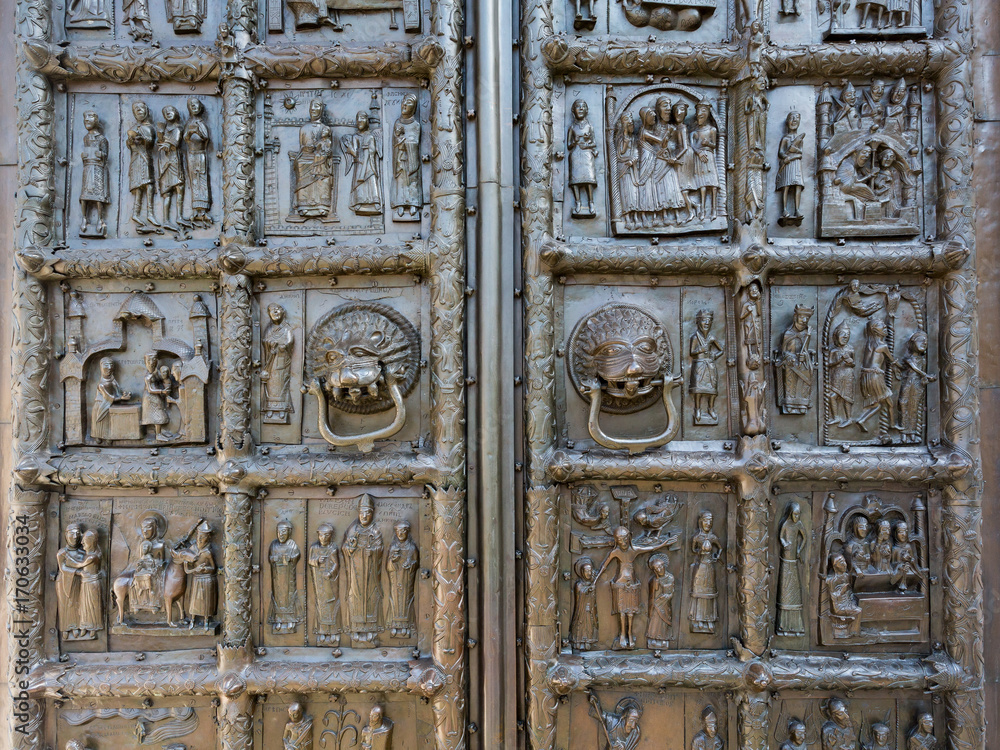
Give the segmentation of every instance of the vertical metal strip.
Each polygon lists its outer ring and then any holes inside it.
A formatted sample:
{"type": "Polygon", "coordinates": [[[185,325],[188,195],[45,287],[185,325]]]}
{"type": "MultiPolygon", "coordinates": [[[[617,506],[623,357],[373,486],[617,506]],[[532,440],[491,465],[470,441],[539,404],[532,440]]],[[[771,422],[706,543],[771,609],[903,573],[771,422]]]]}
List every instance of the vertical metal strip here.
{"type": "MultiPolygon", "coordinates": [[[[219,318],[221,344],[219,372],[221,391],[221,418],[219,448],[219,460],[224,462],[234,458],[247,456],[252,453],[253,443],[250,427],[250,407],[252,362],[251,297],[249,276],[240,274],[223,274],[219,318]]],[[[237,481],[243,476],[235,476],[228,479],[237,481]]]]}
{"type": "Polygon", "coordinates": [[[246,492],[231,491],[225,493],[225,515],[223,541],[223,566],[225,574],[222,645],[229,648],[242,647],[250,641],[252,622],[251,602],[252,518],[252,496],[246,492]]]}
{"type": "MultiPolygon", "coordinates": [[[[7,746],[12,750],[37,750],[44,745],[43,730],[44,703],[28,698],[27,671],[44,659],[45,610],[44,597],[45,511],[48,495],[34,485],[42,468],[30,455],[46,450],[49,438],[47,377],[52,355],[44,284],[19,267],[14,270],[13,342],[11,375],[13,415],[11,465],[16,468],[8,500],[5,567],[7,617],[7,675],[10,706],[7,746]]],[[[16,79],[16,105],[18,117],[18,184],[15,214],[15,256],[28,247],[54,244],[55,177],[54,105],[52,85],[45,76],[30,69],[22,47],[18,51],[16,79]]],[[[48,42],[51,32],[51,0],[27,0],[16,4],[16,30],[20,41],[48,42]]]]}
{"type": "Polygon", "coordinates": [[[940,329],[942,430],[944,443],[971,463],[972,469],[944,489],[942,515],[944,539],[944,641],[948,654],[962,666],[968,677],[967,688],[946,694],[949,747],[955,750],[979,750],[985,746],[985,708],[983,700],[984,657],[983,652],[984,611],[981,559],[982,548],[981,473],[978,383],[978,333],[976,309],[975,237],[973,224],[974,198],[972,187],[973,121],[973,89],[969,57],[972,48],[971,7],[961,0],[946,0],[936,5],[935,36],[946,40],[948,60],[936,80],[938,187],[937,224],[938,241],[956,241],[971,251],[962,268],[946,274],[942,281],[943,308],[940,329]]]}

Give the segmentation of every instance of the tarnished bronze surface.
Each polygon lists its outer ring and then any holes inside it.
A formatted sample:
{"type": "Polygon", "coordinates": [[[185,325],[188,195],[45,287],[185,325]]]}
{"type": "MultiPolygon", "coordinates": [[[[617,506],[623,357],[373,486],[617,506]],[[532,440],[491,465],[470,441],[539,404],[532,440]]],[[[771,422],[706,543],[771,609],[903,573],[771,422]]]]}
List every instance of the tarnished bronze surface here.
{"type": "Polygon", "coordinates": [[[803,0],[481,0],[229,0],[221,5],[195,0],[22,0],[16,14],[17,183],[13,242],[13,414],[7,518],[8,728],[3,739],[12,750],[109,750],[116,747],[318,750],[485,747],[739,750],[977,750],[985,747],[983,536],[973,159],[975,124],[993,105],[973,102],[974,61],[971,7],[960,0],[807,3],[803,0]],[[503,70],[515,48],[519,105],[510,113],[503,70]]]}

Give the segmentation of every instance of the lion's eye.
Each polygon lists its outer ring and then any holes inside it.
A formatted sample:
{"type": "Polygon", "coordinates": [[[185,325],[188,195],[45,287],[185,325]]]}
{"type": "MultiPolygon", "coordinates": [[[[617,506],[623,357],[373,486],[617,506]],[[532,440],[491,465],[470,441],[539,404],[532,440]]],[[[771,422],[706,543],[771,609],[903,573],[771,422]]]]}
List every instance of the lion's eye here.
{"type": "Polygon", "coordinates": [[[635,344],[636,348],[641,352],[645,354],[652,354],[656,352],[656,343],[650,338],[641,338],[635,344]]]}
{"type": "Polygon", "coordinates": [[[377,353],[360,346],[354,346],[349,351],[351,356],[358,357],[372,357],[377,356],[377,353]]]}
{"type": "Polygon", "coordinates": [[[598,351],[598,355],[609,356],[614,356],[625,353],[629,350],[625,345],[618,343],[608,343],[600,347],[598,351]]]}

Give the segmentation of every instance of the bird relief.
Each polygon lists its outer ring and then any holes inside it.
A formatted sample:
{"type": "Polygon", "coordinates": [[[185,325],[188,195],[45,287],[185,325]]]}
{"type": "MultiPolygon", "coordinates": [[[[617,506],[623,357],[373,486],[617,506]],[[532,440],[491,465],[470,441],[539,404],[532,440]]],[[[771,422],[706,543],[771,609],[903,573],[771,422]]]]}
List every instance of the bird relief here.
{"type": "Polygon", "coordinates": [[[210,381],[209,334],[210,311],[200,294],[193,294],[188,312],[191,334],[191,344],[168,334],[168,319],[148,293],[134,291],[128,294],[113,318],[109,334],[95,340],[85,326],[89,314],[80,293],[64,285],[66,296],[66,350],[58,368],[65,395],[65,444],[72,445],[156,446],[206,442],[206,387],[210,381]]]}
{"type": "Polygon", "coordinates": [[[606,93],[606,140],[609,165],[608,175],[612,230],[615,235],[668,235],[720,231],[727,228],[726,199],[726,101],[724,95],[714,99],[701,92],[683,86],[660,85],[631,92],[618,105],[618,97],[610,85],[606,93]]]}
{"type": "Polygon", "coordinates": [[[829,83],[824,83],[817,100],[818,146],[817,168],[819,193],[819,236],[824,238],[913,236],[920,233],[921,178],[920,133],[921,105],[917,87],[909,87],[901,77],[893,86],[876,79],[867,89],[859,90],[846,78],[836,95],[829,83]]]}

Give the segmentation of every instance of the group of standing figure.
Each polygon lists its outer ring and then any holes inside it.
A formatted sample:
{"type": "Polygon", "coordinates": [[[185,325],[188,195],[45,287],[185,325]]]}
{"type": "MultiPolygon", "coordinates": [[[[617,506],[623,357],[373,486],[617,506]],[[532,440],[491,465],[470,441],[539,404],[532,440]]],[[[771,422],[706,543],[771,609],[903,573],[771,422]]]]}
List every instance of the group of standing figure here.
{"type": "Polygon", "coordinates": [[[922,433],[926,385],[936,380],[936,376],[927,372],[926,361],[928,338],[924,331],[919,330],[910,335],[902,361],[897,361],[887,343],[888,329],[885,321],[874,317],[865,324],[865,336],[860,377],[856,374],[856,353],[850,342],[852,333],[848,322],[843,322],[834,329],[830,348],[827,353],[828,424],[843,428],[853,424],[868,432],[868,421],[885,408],[890,426],[900,432],[903,443],[919,443],[922,433]],[[862,402],[862,412],[856,417],[852,416],[859,389],[862,402]],[[894,378],[901,381],[896,399],[890,384],[894,378]]]}
{"type": "MultiPolygon", "coordinates": [[[[611,582],[611,608],[618,621],[618,632],[613,649],[630,650],[637,647],[637,639],[634,629],[634,617],[643,611],[640,577],[636,569],[637,557],[653,552],[647,564],[651,574],[648,581],[648,614],[646,632],[646,646],[655,649],[669,647],[673,625],[673,600],[675,592],[675,577],[669,570],[670,560],[666,548],[676,545],[678,534],[656,534],[634,539],[629,529],[619,525],[613,532],[614,547],[598,570],[589,556],[581,556],[573,563],[577,579],[574,585],[574,609],[570,627],[570,643],[580,651],[596,649],[599,641],[599,621],[597,601],[597,584],[613,562],[617,564],[617,572],[611,582]]],[[[714,634],[719,620],[718,603],[719,594],[716,568],[722,553],[721,542],[713,530],[713,514],[704,509],[699,513],[697,531],[691,540],[691,574],[689,624],[692,633],[714,634]]]]}
{"type": "MultiPolygon", "coordinates": [[[[643,706],[636,698],[629,696],[622,698],[611,711],[605,710],[599,698],[595,692],[588,690],[587,694],[590,716],[596,720],[600,726],[599,739],[601,750],[636,750],[639,746],[642,735],[640,723],[643,712],[643,706]]],[[[708,704],[701,712],[701,728],[694,736],[690,746],[691,750],[723,750],[725,744],[720,736],[718,716],[714,707],[708,704]]]]}
{"type": "MultiPolygon", "coordinates": [[[[318,645],[340,645],[341,565],[346,577],[346,603],[349,611],[347,628],[354,646],[376,646],[378,633],[383,630],[382,609],[383,595],[388,599],[386,617],[391,638],[411,638],[415,632],[414,595],[419,553],[416,543],[411,539],[411,523],[405,519],[394,525],[394,536],[386,552],[381,529],[374,523],[375,505],[372,497],[366,494],[359,499],[358,517],[346,531],[340,549],[333,541],[334,527],[324,522],[317,529],[317,541],[309,546],[307,563],[312,582],[315,612],[314,629],[318,645]],[[383,568],[389,583],[386,591],[383,586],[383,568]]],[[[285,519],[276,524],[276,537],[268,547],[268,559],[271,569],[271,594],[268,621],[274,634],[294,633],[303,619],[303,608],[297,580],[300,549],[292,537],[292,524],[285,519]]]]}
{"type": "MultiPolygon", "coordinates": [[[[846,701],[840,698],[829,699],[825,709],[828,720],[821,726],[821,750],[889,750],[898,746],[892,740],[892,732],[888,716],[870,723],[867,740],[861,737],[850,714],[846,701]]],[[[931,713],[921,712],[916,716],[916,721],[907,734],[905,750],[936,750],[939,746],[934,733],[934,721],[931,713]]],[[[797,719],[789,721],[789,740],[781,745],[781,750],[804,750],[808,746],[805,723],[797,719]]]]}
{"type": "Polygon", "coordinates": [[[132,104],[133,124],[126,132],[126,144],[130,151],[129,188],[133,198],[132,221],[139,233],[161,233],[165,228],[181,235],[192,226],[207,228],[213,224],[209,214],[212,204],[208,158],[210,138],[202,102],[192,96],[186,104],[190,117],[184,124],[176,107],[168,105],[162,109],[163,121],[154,125],[145,102],[137,101],[132,104]],[[162,200],[163,224],[155,217],[154,195],[158,192],[162,200]],[[189,191],[193,215],[189,217],[185,211],[185,194],[189,191]]]}
{"type": "MultiPolygon", "coordinates": [[[[314,725],[313,717],[307,713],[302,703],[296,701],[289,705],[287,712],[288,716],[282,734],[282,750],[314,750],[314,725]]],[[[394,722],[386,718],[383,706],[376,704],[369,711],[368,722],[359,730],[353,723],[346,726],[353,730],[356,738],[360,740],[360,750],[392,750],[392,741],[394,722]]],[[[321,733],[320,746],[325,747],[327,743],[326,734],[333,734],[336,740],[337,732],[327,729],[321,733]]],[[[325,717],[323,725],[329,723],[325,717]]]]}
{"type": "Polygon", "coordinates": [[[702,100],[696,104],[694,123],[687,123],[689,104],[682,100],[672,104],[668,96],[659,96],[653,105],[640,108],[638,128],[631,112],[622,113],[615,129],[616,180],[619,195],[620,215],[629,230],[684,225],[694,220],[711,221],[719,214],[718,196],[721,184],[716,158],[719,135],[709,102],[702,100]]]}

